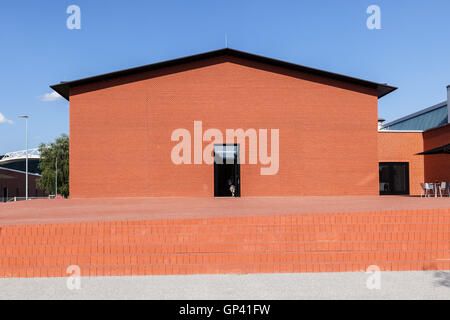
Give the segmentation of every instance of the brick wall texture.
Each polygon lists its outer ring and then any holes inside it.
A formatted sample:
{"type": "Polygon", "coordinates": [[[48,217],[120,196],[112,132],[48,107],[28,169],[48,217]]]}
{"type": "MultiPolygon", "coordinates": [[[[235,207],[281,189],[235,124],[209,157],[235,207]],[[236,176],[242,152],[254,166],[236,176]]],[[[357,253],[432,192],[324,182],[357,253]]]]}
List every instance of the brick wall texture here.
{"type": "MultiPolygon", "coordinates": [[[[445,181],[450,182],[450,155],[446,154],[442,154],[438,155],[431,155],[425,156],[425,180],[428,182],[440,181],[445,181]]],[[[424,150],[429,150],[440,147],[447,144],[450,144],[450,123],[448,125],[434,129],[424,132],[424,150]]]]}
{"type": "Polygon", "coordinates": [[[415,154],[423,152],[423,137],[421,132],[378,132],[378,158],[379,162],[409,162],[410,194],[413,195],[418,195],[422,194],[422,190],[420,183],[424,182],[424,156],[415,154]]]}
{"type": "Polygon", "coordinates": [[[309,74],[232,57],[222,56],[139,74],[73,88],[70,97],[70,193],[73,198],[94,197],[184,196],[210,197],[214,195],[214,170],[212,165],[175,165],[171,160],[171,150],[178,142],[171,142],[171,133],[178,128],[188,129],[193,134],[194,120],[202,121],[204,130],[215,127],[225,133],[225,129],[279,129],[279,173],[271,176],[260,176],[260,165],[241,164],[241,196],[378,195],[377,118],[377,90],[309,74]]]}

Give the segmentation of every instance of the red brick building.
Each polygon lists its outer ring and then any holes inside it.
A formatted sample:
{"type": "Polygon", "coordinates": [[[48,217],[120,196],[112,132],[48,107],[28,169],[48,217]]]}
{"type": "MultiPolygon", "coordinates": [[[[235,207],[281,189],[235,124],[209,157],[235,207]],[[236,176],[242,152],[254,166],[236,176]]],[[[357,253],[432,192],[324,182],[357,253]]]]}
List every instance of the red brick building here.
{"type": "MultiPolygon", "coordinates": [[[[383,125],[379,134],[380,188],[382,180],[389,182],[392,178],[387,175],[394,172],[398,175],[405,175],[405,180],[409,182],[404,189],[397,183],[397,193],[403,189],[404,193],[414,195],[422,194],[422,189],[419,183],[426,182],[430,183],[441,182],[450,182],[450,154],[430,152],[429,151],[437,148],[443,150],[445,146],[450,145],[450,85],[447,88],[447,100],[396,120],[383,125]],[[385,172],[381,172],[384,163],[385,172]],[[409,169],[402,173],[402,168],[409,169]],[[420,155],[423,153],[427,155],[420,155]]],[[[402,180],[397,177],[397,181],[402,180]]]]}
{"type": "Polygon", "coordinates": [[[378,135],[378,141],[379,163],[400,163],[407,164],[409,169],[408,174],[408,186],[406,194],[414,195],[418,195],[422,194],[420,183],[425,182],[433,183],[436,181],[442,182],[443,181],[450,182],[450,156],[447,154],[423,155],[418,154],[450,143],[450,124],[420,132],[397,131],[380,131],[378,135]]]}
{"type": "MultiPolygon", "coordinates": [[[[26,196],[26,176],[25,172],[8,168],[0,167],[0,184],[1,196],[0,201],[3,202],[9,201],[17,197],[21,197],[21,198],[26,196]]],[[[35,173],[28,173],[28,182],[29,188],[28,193],[29,197],[44,197],[45,193],[40,189],[38,185],[38,181],[41,176],[35,173]]]]}
{"type": "MultiPolygon", "coordinates": [[[[383,161],[407,161],[411,163],[410,188],[413,194],[421,191],[416,188],[426,174],[433,176],[433,169],[425,170],[423,157],[413,155],[424,150],[422,134],[402,134],[379,133],[377,129],[378,99],[396,89],[390,86],[327,72],[229,49],[224,49],[207,53],[55,85],[51,87],[70,101],[70,193],[73,198],[94,197],[132,197],[165,196],[211,197],[219,195],[221,184],[225,183],[222,166],[203,163],[193,164],[175,164],[170,157],[177,142],[171,139],[174,131],[183,128],[195,136],[194,121],[201,121],[202,128],[201,135],[208,129],[213,128],[221,132],[231,129],[279,130],[278,169],[274,175],[261,175],[262,164],[241,163],[230,170],[240,196],[378,195],[380,190],[379,177],[379,163],[383,161]]],[[[239,144],[241,158],[248,157],[254,150],[249,147],[249,138],[245,144],[237,139],[233,143],[239,144]]],[[[423,133],[429,146],[441,143],[437,133],[423,133]]],[[[210,141],[204,141],[198,146],[201,150],[209,145],[210,141]]],[[[194,154],[196,146],[194,142],[189,153],[194,154]]]]}

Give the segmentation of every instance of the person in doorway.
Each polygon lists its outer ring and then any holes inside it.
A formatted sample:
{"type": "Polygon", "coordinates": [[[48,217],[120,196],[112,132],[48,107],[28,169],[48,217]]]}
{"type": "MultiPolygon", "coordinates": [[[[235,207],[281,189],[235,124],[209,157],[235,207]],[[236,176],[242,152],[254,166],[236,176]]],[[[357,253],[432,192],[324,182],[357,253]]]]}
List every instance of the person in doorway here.
{"type": "Polygon", "coordinates": [[[233,181],[232,177],[231,176],[228,180],[228,183],[229,189],[231,193],[232,197],[235,197],[236,188],[233,181]]]}

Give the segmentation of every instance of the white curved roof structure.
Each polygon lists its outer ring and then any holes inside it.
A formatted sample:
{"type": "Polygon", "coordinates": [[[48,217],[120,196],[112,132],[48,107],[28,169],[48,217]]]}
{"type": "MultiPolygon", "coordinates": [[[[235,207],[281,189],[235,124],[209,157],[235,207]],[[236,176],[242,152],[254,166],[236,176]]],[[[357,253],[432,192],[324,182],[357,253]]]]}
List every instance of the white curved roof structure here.
{"type": "MultiPolygon", "coordinates": [[[[0,165],[6,163],[12,162],[14,161],[26,159],[26,150],[22,150],[20,151],[10,152],[5,154],[0,160],[0,165]]],[[[37,147],[34,149],[29,149],[28,152],[28,158],[31,159],[40,159],[40,154],[37,147]]]]}

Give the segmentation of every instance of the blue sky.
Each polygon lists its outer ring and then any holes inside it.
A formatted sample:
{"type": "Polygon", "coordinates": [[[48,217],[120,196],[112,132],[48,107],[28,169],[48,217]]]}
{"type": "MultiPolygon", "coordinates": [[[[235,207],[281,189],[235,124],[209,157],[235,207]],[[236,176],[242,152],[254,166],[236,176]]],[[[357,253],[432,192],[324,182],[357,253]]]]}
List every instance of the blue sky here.
{"type": "Polygon", "coordinates": [[[446,87],[450,82],[450,0],[421,1],[409,0],[316,0],[274,1],[259,0],[155,1],[151,0],[115,1],[108,0],[34,1],[0,1],[0,154],[25,148],[24,121],[16,118],[20,114],[30,114],[29,131],[29,147],[37,147],[39,143],[51,141],[62,133],[69,133],[69,105],[65,100],[44,101],[43,96],[52,92],[48,85],[60,82],[222,48],[227,34],[229,46],[236,49],[369,80],[398,86],[399,90],[379,100],[379,116],[391,120],[446,100],[446,87]],[[366,27],[367,7],[374,3],[381,8],[382,30],[370,30],[366,27]],[[70,30],[66,28],[67,7],[74,4],[81,8],[81,30],[70,30]]]}

